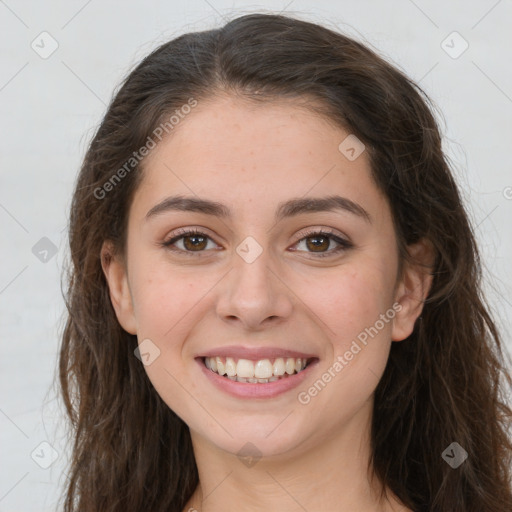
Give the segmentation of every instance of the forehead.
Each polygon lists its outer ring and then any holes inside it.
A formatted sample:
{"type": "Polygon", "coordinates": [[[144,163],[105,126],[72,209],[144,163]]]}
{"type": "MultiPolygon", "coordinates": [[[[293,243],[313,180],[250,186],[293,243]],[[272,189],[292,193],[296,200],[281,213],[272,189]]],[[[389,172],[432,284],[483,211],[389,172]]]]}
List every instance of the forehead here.
{"type": "Polygon", "coordinates": [[[356,159],[349,159],[343,151],[347,137],[354,137],[349,132],[291,100],[257,103],[232,97],[220,97],[199,104],[173,128],[172,132],[147,156],[143,164],[143,179],[134,199],[134,207],[143,203],[144,207],[152,206],[171,194],[206,197],[228,205],[232,210],[263,209],[282,202],[290,197],[316,197],[339,194],[358,203],[373,203],[373,208],[382,209],[385,202],[372,179],[368,155],[363,151],[356,159]]]}

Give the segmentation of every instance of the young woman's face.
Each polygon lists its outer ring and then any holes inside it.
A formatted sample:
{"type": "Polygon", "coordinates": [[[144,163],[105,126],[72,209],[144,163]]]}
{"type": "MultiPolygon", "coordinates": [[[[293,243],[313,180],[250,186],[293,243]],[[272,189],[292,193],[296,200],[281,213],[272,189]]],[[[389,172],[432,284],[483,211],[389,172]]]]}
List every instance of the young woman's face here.
{"type": "Polygon", "coordinates": [[[264,456],[312,448],[350,425],[369,425],[373,393],[384,370],[392,341],[408,337],[419,313],[412,301],[414,277],[399,280],[397,243],[388,204],[372,180],[368,157],[357,139],[314,114],[282,101],[257,105],[226,97],[199,105],[146,157],[143,180],[133,199],[129,215],[125,268],[119,259],[106,268],[112,300],[122,327],[137,335],[147,375],[163,400],[187,423],[194,435],[234,454],[249,445],[264,456]],[[217,357],[230,371],[271,380],[252,383],[222,377],[205,366],[205,356],[217,357]],[[303,371],[295,373],[305,359],[310,363],[303,371]]]}

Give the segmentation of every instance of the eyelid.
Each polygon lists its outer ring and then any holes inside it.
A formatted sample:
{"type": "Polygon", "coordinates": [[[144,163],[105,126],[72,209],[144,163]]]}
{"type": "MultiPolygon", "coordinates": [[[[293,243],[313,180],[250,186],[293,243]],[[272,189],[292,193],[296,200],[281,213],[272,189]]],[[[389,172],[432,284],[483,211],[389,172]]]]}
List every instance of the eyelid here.
{"type": "Polygon", "coordinates": [[[338,231],[332,228],[328,228],[317,226],[310,228],[306,228],[298,234],[298,238],[296,243],[309,236],[322,233],[328,235],[342,239],[348,244],[351,243],[349,237],[338,231]]]}
{"type": "Polygon", "coordinates": [[[191,255],[198,254],[205,251],[184,251],[180,249],[176,249],[172,247],[173,244],[182,239],[186,237],[195,235],[202,236],[212,241],[217,245],[219,245],[216,241],[214,237],[209,234],[209,229],[202,227],[186,227],[182,228],[179,228],[172,232],[172,234],[164,239],[164,241],[159,244],[165,248],[175,252],[183,253],[191,255]]]}
{"type": "MultiPolygon", "coordinates": [[[[342,251],[352,248],[354,245],[346,235],[340,233],[332,228],[324,228],[317,226],[315,227],[305,228],[305,230],[299,233],[297,240],[293,243],[291,247],[295,246],[305,239],[314,235],[327,236],[339,246],[326,252],[313,252],[292,250],[295,252],[301,252],[318,257],[326,257],[335,255],[342,251]]],[[[173,232],[171,236],[167,238],[160,244],[165,248],[174,252],[192,256],[198,256],[209,251],[204,250],[200,251],[185,251],[181,249],[177,249],[172,247],[174,243],[188,236],[192,236],[196,235],[203,236],[218,245],[214,237],[208,234],[208,229],[201,227],[186,227],[184,228],[179,228],[173,232]]]]}
{"type": "Polygon", "coordinates": [[[292,247],[297,245],[305,239],[314,235],[322,236],[326,236],[336,243],[339,246],[325,252],[314,252],[293,250],[293,252],[303,253],[307,255],[306,257],[312,259],[318,259],[338,256],[339,254],[355,247],[354,245],[348,236],[340,233],[336,230],[332,228],[312,227],[314,228],[307,228],[306,231],[301,232],[297,241],[292,246],[292,247]]]}

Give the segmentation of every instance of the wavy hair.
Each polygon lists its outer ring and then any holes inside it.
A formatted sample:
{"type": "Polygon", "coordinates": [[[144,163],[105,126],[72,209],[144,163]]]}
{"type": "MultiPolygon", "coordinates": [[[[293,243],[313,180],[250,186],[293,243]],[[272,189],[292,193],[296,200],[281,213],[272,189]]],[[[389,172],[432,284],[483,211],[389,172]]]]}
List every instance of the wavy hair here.
{"type": "Polygon", "coordinates": [[[142,60],[121,84],[88,148],[75,187],[71,205],[69,231],[70,259],[66,275],[67,316],[60,347],[59,384],[70,425],[71,461],[63,502],[65,512],[133,512],[142,510],[180,512],[199,482],[188,426],[161,400],[134,353],[138,339],[121,328],[112,306],[99,255],[104,240],[111,240],[121,256],[124,252],[129,206],[143,175],[143,160],[126,169],[121,181],[102,189],[147,141],[159,124],[192,98],[200,102],[228,93],[259,102],[277,99],[309,99],[311,109],[354,134],[367,146],[374,181],[389,202],[398,241],[401,262],[407,259],[406,247],[425,237],[436,251],[432,286],[414,331],[404,343],[393,343],[386,369],[375,391],[371,438],[371,464],[377,477],[413,511],[464,512],[510,512],[512,508],[511,471],[512,447],[510,433],[512,412],[505,393],[512,385],[500,336],[481,292],[482,269],[473,231],[442,147],[432,102],[414,82],[368,47],[333,30],[286,15],[254,14],[237,17],[218,29],[185,34],[164,44],[142,60]],[[442,459],[442,452],[455,441],[470,454],[463,464],[454,469],[442,459]]]}

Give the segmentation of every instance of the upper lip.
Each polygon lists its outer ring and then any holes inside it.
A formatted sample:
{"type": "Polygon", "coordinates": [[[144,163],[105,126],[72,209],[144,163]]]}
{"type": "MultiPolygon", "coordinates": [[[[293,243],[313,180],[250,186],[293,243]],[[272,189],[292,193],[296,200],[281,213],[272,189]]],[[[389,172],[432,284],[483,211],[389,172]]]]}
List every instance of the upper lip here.
{"type": "Polygon", "coordinates": [[[275,347],[253,347],[233,346],[226,346],[209,349],[196,357],[213,357],[217,356],[222,357],[231,357],[239,359],[259,360],[263,359],[286,358],[299,358],[308,359],[317,357],[313,354],[308,354],[303,352],[275,347]]]}

